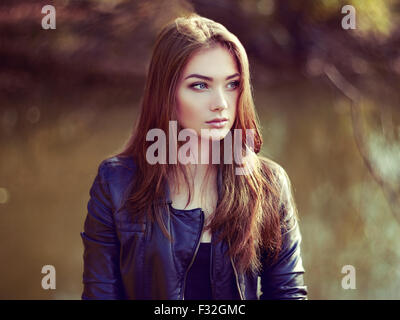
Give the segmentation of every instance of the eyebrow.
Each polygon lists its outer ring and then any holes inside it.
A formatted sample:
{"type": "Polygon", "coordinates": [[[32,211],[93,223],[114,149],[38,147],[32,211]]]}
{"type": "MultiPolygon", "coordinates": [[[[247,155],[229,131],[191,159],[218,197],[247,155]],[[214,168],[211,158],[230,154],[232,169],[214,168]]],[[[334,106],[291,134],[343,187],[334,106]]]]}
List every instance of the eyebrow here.
{"type": "MultiPolygon", "coordinates": [[[[196,74],[192,74],[188,76],[183,80],[185,80],[189,78],[198,78],[210,81],[213,81],[213,78],[202,75],[196,74]]],[[[239,72],[234,74],[227,77],[226,78],[225,80],[228,80],[237,76],[240,76],[239,72]]]]}

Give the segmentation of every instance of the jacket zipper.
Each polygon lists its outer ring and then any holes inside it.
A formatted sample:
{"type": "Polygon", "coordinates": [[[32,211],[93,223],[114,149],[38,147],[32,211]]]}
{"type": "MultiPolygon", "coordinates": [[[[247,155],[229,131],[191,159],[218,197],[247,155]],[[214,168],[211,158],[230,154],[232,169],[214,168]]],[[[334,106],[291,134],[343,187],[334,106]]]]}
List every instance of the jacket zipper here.
{"type": "Polygon", "coordinates": [[[204,220],[204,213],[202,209],[201,211],[201,227],[200,234],[198,237],[197,242],[198,242],[196,247],[195,252],[189,265],[185,273],[184,278],[183,286],[182,291],[182,300],[184,300],[185,288],[186,284],[186,280],[188,272],[190,269],[194,261],[198,251],[200,245],[201,235],[203,230],[204,220]]]}
{"type": "Polygon", "coordinates": [[[241,300],[245,300],[243,296],[239,285],[238,276],[234,263],[232,259],[232,257],[230,258],[231,262],[235,275],[236,280],[236,284],[238,289],[241,300]]]}

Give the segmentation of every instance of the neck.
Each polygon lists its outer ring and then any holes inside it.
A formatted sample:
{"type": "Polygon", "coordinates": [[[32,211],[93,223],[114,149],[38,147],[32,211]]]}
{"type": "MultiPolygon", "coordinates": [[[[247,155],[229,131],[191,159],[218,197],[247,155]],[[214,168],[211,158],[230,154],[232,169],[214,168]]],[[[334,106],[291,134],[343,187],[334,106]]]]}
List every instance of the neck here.
{"type": "MultiPolygon", "coordinates": [[[[184,144],[189,147],[189,160],[190,158],[192,163],[185,164],[184,167],[188,176],[189,183],[193,182],[195,186],[199,186],[206,182],[205,180],[211,181],[215,181],[217,176],[218,165],[212,163],[212,145],[221,143],[218,141],[212,141],[210,142],[208,138],[204,138],[198,137],[198,139],[188,139],[190,140],[184,144]],[[195,153],[193,153],[194,150],[197,151],[197,158],[195,153]]],[[[182,186],[184,183],[184,177],[182,173],[178,172],[177,182],[173,183],[177,186],[182,186]]]]}

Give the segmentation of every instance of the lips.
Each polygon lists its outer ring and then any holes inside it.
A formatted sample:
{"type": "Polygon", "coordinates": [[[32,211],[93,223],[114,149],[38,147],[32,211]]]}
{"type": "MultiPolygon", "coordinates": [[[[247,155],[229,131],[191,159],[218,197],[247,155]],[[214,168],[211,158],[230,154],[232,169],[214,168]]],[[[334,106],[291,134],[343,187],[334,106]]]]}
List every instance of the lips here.
{"type": "Polygon", "coordinates": [[[225,127],[228,122],[228,119],[226,118],[218,118],[205,122],[212,128],[219,129],[225,127]]]}
{"type": "Polygon", "coordinates": [[[216,124],[225,122],[229,119],[225,118],[216,118],[212,120],[205,122],[210,124],[213,123],[218,123],[216,124]]]}

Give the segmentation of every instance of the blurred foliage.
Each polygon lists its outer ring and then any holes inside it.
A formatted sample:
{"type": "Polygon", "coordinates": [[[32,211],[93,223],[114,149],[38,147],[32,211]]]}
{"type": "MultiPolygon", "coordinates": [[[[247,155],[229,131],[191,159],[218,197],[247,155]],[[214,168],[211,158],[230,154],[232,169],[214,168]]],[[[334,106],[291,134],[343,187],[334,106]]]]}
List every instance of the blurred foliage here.
{"type": "Polygon", "coordinates": [[[2,69],[0,86],[6,93],[20,96],[21,92],[29,94],[38,83],[46,82],[46,86],[64,88],[64,83],[89,84],[106,83],[120,85],[137,76],[144,77],[154,39],[162,25],[176,16],[193,10],[221,22],[239,37],[247,49],[250,57],[267,68],[274,82],[286,79],[301,72],[311,76],[317,76],[324,62],[333,63],[353,81],[370,76],[398,76],[400,72],[399,43],[400,33],[396,26],[399,20],[399,1],[354,0],[350,1],[328,0],[283,1],[261,0],[231,1],[224,0],[178,1],[133,1],[123,0],[101,1],[55,0],[54,4],[57,9],[57,32],[40,29],[41,7],[48,2],[33,0],[15,1],[5,0],[0,4],[1,16],[1,34],[3,45],[0,54],[2,69]],[[341,7],[346,4],[353,4],[357,9],[357,29],[350,31],[340,29],[341,7]]]}
{"type": "Polygon", "coordinates": [[[155,38],[162,25],[180,15],[193,11],[223,24],[238,37],[245,47],[250,59],[256,106],[261,120],[264,140],[263,153],[282,164],[291,178],[300,215],[303,238],[303,257],[311,299],[364,299],[399,298],[400,268],[399,224],[400,178],[400,28],[400,2],[393,0],[378,1],[374,0],[175,0],[171,1],[89,0],[52,0],[57,12],[57,30],[41,29],[42,8],[49,0],[2,0],[0,5],[0,140],[2,151],[0,162],[0,241],[4,244],[0,253],[9,264],[0,267],[2,286],[0,298],[79,298],[81,289],[82,247],[79,232],[82,228],[90,187],[100,161],[120,149],[128,137],[137,114],[155,38]],[[53,292],[40,290],[41,266],[54,263],[57,270],[57,290],[53,292]],[[353,264],[357,271],[357,290],[343,290],[340,285],[342,265],[353,264]],[[341,8],[348,3],[356,8],[357,29],[343,31],[341,8]]]}

